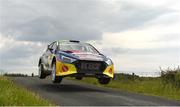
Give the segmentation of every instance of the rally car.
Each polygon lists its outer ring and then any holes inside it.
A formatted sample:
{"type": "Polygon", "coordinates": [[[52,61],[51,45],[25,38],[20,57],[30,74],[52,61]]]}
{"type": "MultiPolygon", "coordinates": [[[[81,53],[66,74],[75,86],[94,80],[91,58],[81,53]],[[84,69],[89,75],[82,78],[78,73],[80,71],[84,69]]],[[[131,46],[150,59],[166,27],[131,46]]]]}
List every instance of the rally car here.
{"type": "Polygon", "coordinates": [[[55,41],[48,45],[46,50],[43,54],[39,59],[38,68],[39,68],[38,73],[40,79],[43,79],[47,77],[45,76],[51,75],[52,82],[55,83],[60,83],[64,77],[74,77],[79,80],[80,80],[84,77],[93,77],[97,78],[100,84],[107,84],[110,82],[114,75],[114,68],[112,60],[101,53],[95,48],[90,44],[74,40],[65,40],[61,41],[55,41]]]}

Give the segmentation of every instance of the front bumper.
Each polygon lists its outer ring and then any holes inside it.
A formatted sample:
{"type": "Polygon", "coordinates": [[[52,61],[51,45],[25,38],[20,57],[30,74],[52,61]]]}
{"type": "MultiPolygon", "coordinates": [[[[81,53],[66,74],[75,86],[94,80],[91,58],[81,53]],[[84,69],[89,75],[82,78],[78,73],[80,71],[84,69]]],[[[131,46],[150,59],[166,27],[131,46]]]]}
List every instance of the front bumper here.
{"type": "Polygon", "coordinates": [[[83,72],[83,73],[78,71],[78,68],[73,64],[64,63],[60,61],[56,61],[56,76],[63,76],[61,77],[69,76],[73,76],[71,75],[76,76],[77,74],[77,76],[81,75],[82,76],[89,76],[87,77],[91,76],[100,77],[98,76],[102,77],[103,76],[113,78],[114,76],[114,67],[113,65],[107,66],[106,67],[103,71],[88,73],[90,72],[85,73],[87,72],[83,72]],[[62,67],[66,67],[65,69],[62,67]]]}

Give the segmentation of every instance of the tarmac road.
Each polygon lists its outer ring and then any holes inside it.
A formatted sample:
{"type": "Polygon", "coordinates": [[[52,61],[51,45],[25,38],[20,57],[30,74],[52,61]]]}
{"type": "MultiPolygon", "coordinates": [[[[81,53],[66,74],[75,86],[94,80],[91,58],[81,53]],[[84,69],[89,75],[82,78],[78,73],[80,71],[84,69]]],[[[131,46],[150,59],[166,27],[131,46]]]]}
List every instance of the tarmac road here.
{"type": "Polygon", "coordinates": [[[65,106],[127,106],[125,105],[133,106],[131,105],[137,106],[141,105],[146,106],[180,106],[180,101],[174,101],[161,98],[152,96],[148,96],[137,94],[122,91],[105,88],[95,87],[97,86],[76,82],[78,81],[63,80],[61,84],[52,84],[50,79],[40,79],[37,77],[11,77],[13,81],[14,81],[18,84],[21,85],[34,92],[37,93],[44,98],[49,100],[53,102],[58,105],[65,106]]]}

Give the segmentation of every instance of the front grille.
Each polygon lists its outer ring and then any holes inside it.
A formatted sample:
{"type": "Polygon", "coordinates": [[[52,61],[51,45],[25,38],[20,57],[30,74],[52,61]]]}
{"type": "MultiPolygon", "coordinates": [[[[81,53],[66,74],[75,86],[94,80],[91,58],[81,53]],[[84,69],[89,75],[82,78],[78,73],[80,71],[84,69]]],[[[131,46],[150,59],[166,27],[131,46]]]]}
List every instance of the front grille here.
{"type": "Polygon", "coordinates": [[[89,74],[94,73],[92,74],[97,73],[101,73],[105,70],[106,66],[105,62],[99,61],[90,61],[78,60],[80,61],[75,61],[74,64],[76,66],[78,73],[91,73],[89,74]]]}

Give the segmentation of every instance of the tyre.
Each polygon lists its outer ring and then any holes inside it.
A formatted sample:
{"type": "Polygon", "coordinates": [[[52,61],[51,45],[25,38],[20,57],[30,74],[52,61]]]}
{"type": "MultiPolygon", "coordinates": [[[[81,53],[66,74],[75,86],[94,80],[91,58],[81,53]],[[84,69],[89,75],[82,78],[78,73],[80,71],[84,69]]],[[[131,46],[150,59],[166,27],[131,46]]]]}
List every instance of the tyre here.
{"type": "Polygon", "coordinates": [[[78,80],[82,80],[83,77],[74,77],[78,80]]]}
{"type": "Polygon", "coordinates": [[[38,68],[38,76],[41,80],[42,79],[46,78],[45,70],[44,69],[43,64],[40,64],[38,68]]]}
{"type": "Polygon", "coordinates": [[[52,65],[52,67],[51,78],[53,83],[60,83],[62,81],[62,77],[58,76],[56,76],[56,66],[55,61],[52,65]]]}
{"type": "Polygon", "coordinates": [[[98,80],[100,84],[108,84],[111,80],[111,78],[99,78],[98,80]]]}

